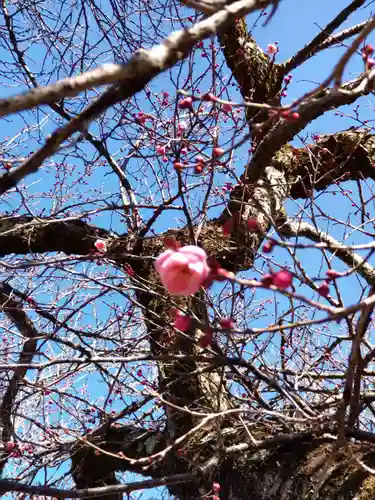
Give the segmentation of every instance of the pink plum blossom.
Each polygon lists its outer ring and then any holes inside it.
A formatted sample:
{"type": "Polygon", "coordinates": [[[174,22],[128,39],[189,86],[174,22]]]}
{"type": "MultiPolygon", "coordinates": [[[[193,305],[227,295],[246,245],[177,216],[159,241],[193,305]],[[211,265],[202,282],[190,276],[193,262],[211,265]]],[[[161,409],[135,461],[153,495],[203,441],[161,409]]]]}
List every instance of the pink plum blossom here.
{"type": "Polygon", "coordinates": [[[182,296],[187,296],[197,292],[210,273],[210,269],[207,262],[207,256],[204,250],[196,246],[189,245],[176,250],[168,249],[159,255],[154,264],[163,285],[171,295],[182,296]]]}
{"type": "Polygon", "coordinates": [[[274,44],[268,44],[267,47],[267,53],[271,55],[276,54],[278,51],[278,47],[274,44]]]}
{"type": "Polygon", "coordinates": [[[177,126],[177,130],[180,132],[184,132],[186,130],[187,126],[185,122],[178,122],[177,126]]]}
{"type": "Polygon", "coordinates": [[[166,150],[165,146],[161,145],[157,145],[156,148],[156,152],[161,155],[164,155],[166,151],[166,150]]]}
{"type": "Polygon", "coordinates": [[[96,240],[94,244],[95,248],[100,252],[105,253],[107,250],[107,246],[105,241],[101,240],[96,240]]]}
{"type": "Polygon", "coordinates": [[[214,482],[212,486],[213,491],[216,493],[220,491],[221,487],[219,483],[215,482],[214,482]]]}

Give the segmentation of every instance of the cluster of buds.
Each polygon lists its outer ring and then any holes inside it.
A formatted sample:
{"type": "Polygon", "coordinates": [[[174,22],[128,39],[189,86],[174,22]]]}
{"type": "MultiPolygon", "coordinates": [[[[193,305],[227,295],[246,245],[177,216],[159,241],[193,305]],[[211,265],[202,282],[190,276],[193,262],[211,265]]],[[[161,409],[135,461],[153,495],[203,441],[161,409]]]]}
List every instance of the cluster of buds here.
{"type": "Polygon", "coordinates": [[[205,159],[200,155],[198,155],[195,159],[196,162],[195,167],[194,169],[196,174],[199,174],[203,172],[204,168],[205,159]]]}
{"type": "Polygon", "coordinates": [[[158,144],[155,149],[157,154],[161,155],[165,155],[166,151],[166,147],[163,145],[158,144]]]}
{"type": "Polygon", "coordinates": [[[282,270],[265,275],[260,282],[265,286],[269,286],[273,285],[281,290],[285,290],[292,285],[293,275],[291,272],[283,268],[282,270]]]}
{"type": "Polygon", "coordinates": [[[146,114],[141,111],[134,115],[134,116],[137,123],[142,125],[146,123],[147,120],[151,118],[146,115],[146,114]]]}
{"type": "MultiPolygon", "coordinates": [[[[222,229],[224,236],[228,236],[236,230],[241,222],[240,213],[234,213],[231,219],[229,219],[223,224],[222,229]]],[[[261,232],[262,229],[258,220],[250,217],[247,221],[247,229],[251,232],[261,232]]]]}
{"type": "Polygon", "coordinates": [[[375,64],[375,60],[371,56],[373,55],[374,51],[374,46],[370,44],[366,44],[362,49],[362,57],[366,65],[366,69],[369,70],[373,68],[375,64]]]}
{"type": "Polygon", "coordinates": [[[329,288],[329,282],[334,279],[341,276],[341,273],[340,273],[333,269],[330,269],[326,271],[326,278],[324,282],[317,288],[317,292],[322,296],[324,297],[328,297],[330,289],[329,288]]]}
{"type": "Polygon", "coordinates": [[[284,77],[284,86],[280,93],[281,97],[287,97],[287,90],[288,86],[291,82],[292,80],[292,76],[293,75],[289,74],[288,75],[284,77]]]}
{"type": "Polygon", "coordinates": [[[25,444],[21,447],[16,443],[12,441],[9,441],[5,444],[4,449],[5,451],[14,458],[20,458],[23,454],[27,453],[32,454],[33,452],[33,447],[30,445],[25,444]]]}
{"type": "Polygon", "coordinates": [[[298,112],[294,112],[291,110],[274,109],[270,109],[268,113],[270,117],[275,118],[280,118],[284,119],[289,122],[294,122],[298,120],[299,120],[300,116],[298,112]]]}

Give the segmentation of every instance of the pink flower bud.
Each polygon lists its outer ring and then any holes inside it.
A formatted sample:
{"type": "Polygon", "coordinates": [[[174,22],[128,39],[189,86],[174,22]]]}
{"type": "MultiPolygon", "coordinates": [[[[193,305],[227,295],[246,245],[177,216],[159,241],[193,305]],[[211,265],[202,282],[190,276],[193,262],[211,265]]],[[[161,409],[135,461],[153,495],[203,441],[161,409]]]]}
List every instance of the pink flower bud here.
{"type": "Polygon", "coordinates": [[[193,110],[193,101],[192,97],[187,97],[179,101],[178,105],[179,109],[184,109],[193,110]]]}
{"type": "Polygon", "coordinates": [[[165,155],[166,151],[166,147],[162,145],[157,145],[156,148],[155,147],[157,153],[161,155],[165,155]]]}
{"type": "Polygon", "coordinates": [[[184,132],[185,131],[187,127],[185,122],[178,122],[177,126],[177,130],[180,132],[184,132]]]}
{"type": "Polygon", "coordinates": [[[292,75],[291,74],[287,75],[284,79],[284,81],[287,85],[288,84],[290,83],[292,79],[292,75]]]}
{"type": "Polygon", "coordinates": [[[225,152],[223,148],[219,147],[215,147],[213,150],[213,156],[216,158],[221,157],[224,153],[225,152]]]}
{"type": "Polygon", "coordinates": [[[213,336],[212,328],[211,330],[210,327],[201,338],[200,338],[198,343],[200,347],[204,348],[212,344],[213,336]]]}
{"type": "Polygon", "coordinates": [[[191,316],[187,316],[182,314],[178,311],[178,313],[175,318],[174,325],[175,328],[181,330],[179,331],[185,332],[188,330],[192,320],[191,316]]]}
{"type": "Polygon", "coordinates": [[[274,244],[270,241],[268,241],[263,245],[262,250],[265,253],[271,253],[273,249],[274,244]]]}
{"type": "Polygon", "coordinates": [[[326,271],[326,275],[328,279],[328,280],[337,278],[337,277],[341,276],[341,273],[333,269],[330,269],[326,271]]]}
{"type": "Polygon", "coordinates": [[[248,219],[247,224],[247,226],[250,232],[257,232],[261,229],[260,228],[258,221],[255,219],[248,219]]]}
{"type": "Polygon", "coordinates": [[[372,55],[374,51],[374,46],[370,44],[368,44],[363,47],[362,52],[363,58],[366,58],[372,55]]]}
{"type": "Polygon", "coordinates": [[[131,277],[135,275],[135,273],[133,269],[130,264],[126,263],[124,266],[124,270],[127,275],[131,277]]]}
{"type": "Polygon", "coordinates": [[[139,112],[136,117],[136,121],[140,124],[144,124],[147,120],[147,116],[142,112],[139,112]]]}
{"type": "Polygon", "coordinates": [[[320,285],[317,289],[318,292],[320,296],[327,297],[329,294],[329,287],[327,283],[328,282],[324,282],[324,283],[320,285]]]}
{"type": "Polygon", "coordinates": [[[5,444],[5,450],[7,453],[11,453],[15,450],[16,446],[17,445],[13,442],[10,441],[5,444]]]}
{"type": "Polygon", "coordinates": [[[228,103],[226,103],[222,105],[222,110],[225,112],[231,112],[232,108],[232,105],[228,103]]]}
{"type": "Polygon", "coordinates": [[[233,320],[229,318],[224,318],[220,319],[220,326],[225,329],[231,329],[235,327],[233,320]]]}
{"type": "Polygon", "coordinates": [[[281,115],[284,119],[290,122],[292,122],[297,121],[300,117],[299,113],[295,112],[292,112],[288,110],[286,110],[282,112],[281,115]]]}
{"type": "Polygon", "coordinates": [[[293,276],[291,272],[287,270],[284,269],[272,274],[272,284],[282,290],[286,289],[292,285],[293,276]]]}

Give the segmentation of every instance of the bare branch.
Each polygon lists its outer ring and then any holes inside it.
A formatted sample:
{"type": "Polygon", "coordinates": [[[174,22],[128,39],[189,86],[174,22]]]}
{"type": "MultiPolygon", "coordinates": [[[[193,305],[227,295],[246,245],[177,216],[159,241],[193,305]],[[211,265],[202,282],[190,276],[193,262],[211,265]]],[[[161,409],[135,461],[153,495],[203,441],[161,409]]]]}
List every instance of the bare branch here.
{"type": "MultiPolygon", "coordinates": [[[[0,308],[11,320],[17,327],[23,339],[23,345],[17,361],[18,366],[14,371],[12,376],[9,381],[1,402],[0,410],[1,432],[1,438],[3,443],[8,442],[11,437],[13,429],[12,414],[13,404],[22,385],[23,378],[25,377],[27,371],[27,367],[31,362],[37,350],[37,341],[38,333],[32,322],[23,310],[22,305],[19,301],[15,300],[12,287],[6,283],[2,283],[0,287],[0,308]]],[[[2,470],[6,463],[7,454],[5,453],[2,457],[0,468],[2,470]]]]}
{"type": "MultiPolygon", "coordinates": [[[[197,41],[204,39],[215,33],[229,22],[239,16],[243,16],[260,8],[270,2],[258,2],[254,0],[240,0],[227,6],[222,10],[199,22],[190,29],[173,33],[161,44],[156,46],[149,50],[140,49],[124,67],[122,77],[118,84],[105,91],[98,99],[91,104],[79,115],[73,119],[66,125],[54,131],[47,140],[44,146],[32,155],[21,165],[0,178],[0,195],[4,193],[16,185],[25,177],[37,171],[44,161],[55,153],[63,143],[75,133],[80,132],[85,133],[90,122],[111,106],[133,95],[142,89],[149,81],[162,72],[172,67],[187,56],[197,41]]],[[[36,107],[36,95],[43,94],[43,99],[40,103],[51,103],[51,100],[46,101],[43,89],[31,90],[33,98],[28,107],[36,107]]],[[[25,109],[25,101],[23,101],[23,109],[25,109]]],[[[17,111],[21,108],[16,106],[17,111]]],[[[7,104],[8,109],[11,104],[7,104]]]]}
{"type": "Polygon", "coordinates": [[[369,284],[373,284],[375,281],[375,268],[372,266],[358,254],[335,239],[327,233],[321,230],[319,230],[310,224],[301,221],[297,222],[290,222],[288,221],[279,228],[281,234],[287,237],[304,237],[309,239],[318,243],[325,243],[327,244],[326,248],[336,257],[343,261],[350,268],[354,268],[369,284]]]}
{"type": "Polygon", "coordinates": [[[282,67],[285,75],[300,65],[314,55],[318,50],[322,50],[321,47],[327,40],[330,35],[354,12],[365,3],[365,0],[354,0],[345,8],[324,28],[302,49],[296,53],[293,57],[283,63],[282,67]]]}
{"type": "Polygon", "coordinates": [[[88,498],[107,497],[107,495],[111,495],[125,493],[158,487],[184,483],[196,480],[196,474],[178,474],[170,476],[162,477],[158,479],[151,479],[125,484],[92,488],[70,490],[48,487],[27,485],[16,481],[6,480],[0,480],[0,493],[13,492],[27,493],[34,495],[56,496],[59,498],[88,498]]]}

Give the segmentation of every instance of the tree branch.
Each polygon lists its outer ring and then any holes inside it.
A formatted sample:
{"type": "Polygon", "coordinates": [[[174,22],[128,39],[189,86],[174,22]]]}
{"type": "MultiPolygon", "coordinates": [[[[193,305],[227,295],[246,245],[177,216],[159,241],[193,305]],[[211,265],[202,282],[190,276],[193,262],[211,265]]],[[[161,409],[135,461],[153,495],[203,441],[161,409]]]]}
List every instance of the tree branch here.
{"type": "MultiPolygon", "coordinates": [[[[75,77],[71,77],[48,86],[30,90],[26,93],[5,99],[0,99],[0,117],[39,106],[53,103],[67,97],[72,97],[84,90],[111,83],[119,82],[122,88],[120,92],[111,90],[112,97],[119,99],[112,104],[130,96],[141,89],[145,84],[159,73],[173,66],[180,60],[187,56],[189,52],[197,42],[214,34],[217,30],[235,17],[244,15],[264,8],[272,2],[271,0],[240,0],[227,5],[222,5],[220,11],[201,21],[188,30],[182,30],[171,34],[163,43],[148,50],[141,49],[135,53],[128,63],[124,65],[114,64],[107,64],[94,70],[75,77]],[[121,98],[119,94],[124,94],[121,98]]],[[[92,116],[92,120],[109,106],[103,103],[105,107],[92,116]]]]}
{"type": "Polygon", "coordinates": [[[365,0],[353,0],[350,4],[339,13],[326,27],[319,31],[318,35],[313,38],[304,48],[299,51],[291,58],[283,63],[282,68],[284,74],[286,74],[293,70],[310,58],[317,52],[318,48],[322,51],[321,47],[331,34],[354,12],[365,3],[365,0]]]}
{"type": "MultiPolygon", "coordinates": [[[[10,378],[7,386],[4,392],[0,408],[1,436],[2,443],[9,442],[13,431],[12,411],[15,400],[22,385],[22,381],[26,374],[28,365],[32,362],[33,357],[36,353],[37,349],[37,341],[38,333],[32,322],[23,310],[22,305],[19,301],[15,300],[12,287],[6,283],[0,284],[0,308],[16,326],[20,333],[23,341],[23,345],[17,361],[17,367],[10,378]]],[[[9,454],[3,451],[0,463],[1,472],[6,464],[6,460],[9,454]]]]}
{"type": "Polygon", "coordinates": [[[327,233],[314,227],[310,224],[301,221],[297,222],[286,221],[279,229],[280,234],[287,237],[304,237],[309,239],[318,243],[326,243],[327,245],[326,249],[343,262],[350,268],[355,268],[357,273],[363,277],[367,282],[369,284],[375,284],[375,268],[368,263],[358,254],[336,240],[327,233]]]}
{"type": "Polygon", "coordinates": [[[255,153],[242,178],[244,182],[253,182],[260,177],[265,165],[269,165],[275,154],[279,150],[290,141],[310,123],[326,112],[332,109],[355,102],[358,98],[371,92],[373,88],[375,75],[375,69],[367,74],[360,75],[360,77],[344,87],[338,89],[334,88],[323,91],[318,95],[310,98],[302,103],[298,109],[299,115],[299,119],[292,123],[282,120],[277,123],[264,138],[259,145],[255,153]]]}
{"type": "Polygon", "coordinates": [[[108,500],[111,498],[122,498],[122,494],[142,490],[149,489],[161,486],[170,486],[196,480],[195,474],[176,474],[171,476],[161,477],[158,479],[151,479],[125,484],[92,488],[67,490],[56,488],[39,486],[35,486],[23,484],[16,481],[6,480],[0,480],[0,493],[15,492],[26,493],[34,495],[46,495],[47,497],[70,498],[104,498],[108,500]]]}
{"type": "Polygon", "coordinates": [[[45,219],[35,218],[28,216],[21,216],[17,217],[4,217],[0,219],[0,256],[5,256],[13,253],[18,254],[41,253],[60,251],[69,255],[73,254],[82,255],[86,255],[95,250],[94,243],[98,238],[105,239],[113,239],[114,237],[107,230],[90,225],[80,220],[74,219],[45,219]]]}

